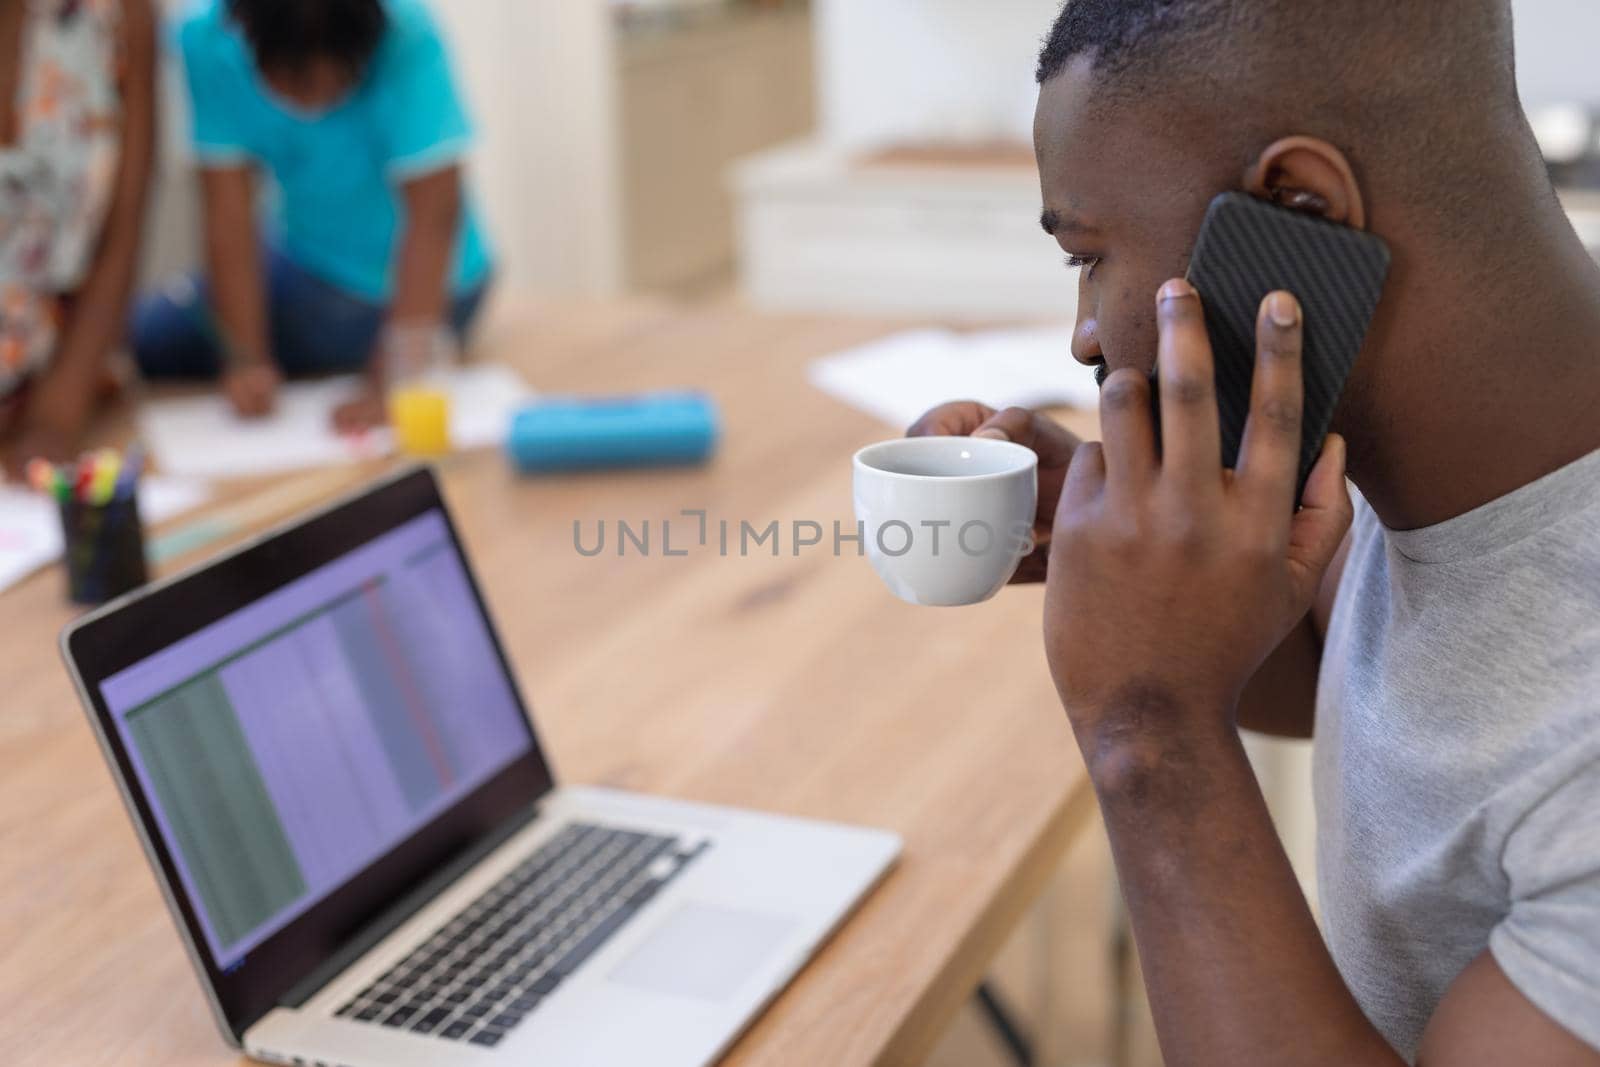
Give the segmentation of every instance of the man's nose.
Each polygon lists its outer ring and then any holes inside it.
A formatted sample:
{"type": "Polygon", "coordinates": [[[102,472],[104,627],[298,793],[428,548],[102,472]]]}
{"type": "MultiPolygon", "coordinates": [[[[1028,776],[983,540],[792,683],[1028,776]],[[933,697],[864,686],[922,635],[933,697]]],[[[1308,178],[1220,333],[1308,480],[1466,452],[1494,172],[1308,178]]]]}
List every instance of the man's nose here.
{"type": "Polygon", "coordinates": [[[1104,363],[1104,355],[1099,342],[1098,335],[1097,321],[1092,314],[1081,315],[1074,331],[1071,347],[1073,358],[1083,365],[1093,367],[1104,363]]]}

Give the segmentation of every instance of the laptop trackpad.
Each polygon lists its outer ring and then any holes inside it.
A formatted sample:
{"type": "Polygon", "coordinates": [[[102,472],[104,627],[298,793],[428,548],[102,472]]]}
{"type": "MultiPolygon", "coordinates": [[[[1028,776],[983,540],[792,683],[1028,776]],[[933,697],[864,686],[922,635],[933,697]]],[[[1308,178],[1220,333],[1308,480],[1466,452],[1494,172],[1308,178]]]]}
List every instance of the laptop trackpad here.
{"type": "Polygon", "coordinates": [[[737,991],[758,967],[767,961],[797,925],[794,920],[775,914],[740,910],[688,901],[667,916],[609,975],[610,980],[656,993],[720,1001],[737,991]]]}

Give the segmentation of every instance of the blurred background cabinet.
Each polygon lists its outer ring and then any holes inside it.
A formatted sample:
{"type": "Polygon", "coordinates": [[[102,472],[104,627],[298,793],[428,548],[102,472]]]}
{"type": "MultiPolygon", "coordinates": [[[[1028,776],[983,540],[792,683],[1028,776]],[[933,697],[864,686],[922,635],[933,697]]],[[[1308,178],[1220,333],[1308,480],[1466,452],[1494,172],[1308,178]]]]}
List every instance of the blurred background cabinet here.
{"type": "Polygon", "coordinates": [[[733,162],[770,146],[807,134],[815,124],[813,53],[810,9],[801,3],[759,7],[722,7],[672,18],[624,18],[619,21],[617,55],[624,282],[633,289],[682,289],[721,281],[732,268],[734,243],[733,201],[725,176],[733,162]]]}

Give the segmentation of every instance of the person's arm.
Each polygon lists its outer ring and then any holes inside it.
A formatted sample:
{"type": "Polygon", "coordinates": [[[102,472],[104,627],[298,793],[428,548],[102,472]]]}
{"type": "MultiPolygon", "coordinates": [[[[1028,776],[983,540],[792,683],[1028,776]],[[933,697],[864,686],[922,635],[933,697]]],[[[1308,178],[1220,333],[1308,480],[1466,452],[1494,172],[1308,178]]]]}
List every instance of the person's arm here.
{"type": "Polygon", "coordinates": [[[1593,1067],[1600,1062],[1600,1053],[1551,1020],[1514,986],[1488,950],[1480,954],[1454,981],[1426,1028],[1417,1060],[1419,1067],[1499,1067],[1506,1064],[1526,1064],[1544,1067],[1593,1067]]]}
{"type": "Polygon", "coordinates": [[[67,300],[67,314],[58,349],[31,399],[24,436],[15,454],[23,461],[35,454],[58,460],[69,458],[87,421],[108,355],[122,340],[140,252],[156,134],[155,68],[156,64],[155,17],[148,0],[124,0],[122,49],[126,62],[121,98],[123,120],[119,162],[113,193],[93,264],[82,286],[67,300]]]}
{"type": "Polygon", "coordinates": [[[458,237],[463,208],[462,173],[457,165],[406,181],[402,188],[406,222],[397,260],[395,295],[389,318],[392,324],[436,326],[444,323],[450,303],[450,271],[458,237]]]}
{"type": "Polygon", "coordinates": [[[211,290],[214,325],[224,355],[224,391],[239,414],[249,416],[265,414],[272,409],[281,375],[271,353],[266,286],[262,270],[256,211],[256,176],[252,165],[242,162],[230,166],[206,165],[201,170],[205,258],[211,290]]]}
{"type": "Polygon", "coordinates": [[[1254,674],[1241,695],[1237,710],[1239,726],[1259,733],[1290,739],[1309,739],[1314,733],[1316,696],[1324,642],[1349,548],[1348,536],[1323,579],[1313,607],[1254,674]]]}
{"type": "MultiPolygon", "coordinates": [[[[1147,379],[1133,371],[1114,372],[1102,395],[1104,442],[1080,447],[1067,474],[1053,540],[1044,625],[1049,663],[1099,799],[1144,970],[1155,1024],[1166,1060],[1195,1067],[1295,1064],[1310,1067],[1400,1067],[1403,1061],[1362,1013],[1326,948],[1275,832],[1237,731],[1239,696],[1260,664],[1307,613],[1349,529],[1352,508],[1343,482],[1344,442],[1332,438],[1307,487],[1303,510],[1293,513],[1302,402],[1300,311],[1292,299],[1263,314],[1252,410],[1239,469],[1231,479],[1221,469],[1213,365],[1198,294],[1184,282],[1163,289],[1159,367],[1164,452],[1156,456],[1147,379]]],[[[1480,959],[1456,981],[1427,1031],[1420,1064],[1514,1063],[1600,1066],[1600,1052],[1584,1047],[1480,959]]]]}
{"type": "MultiPolygon", "coordinates": [[[[460,167],[453,165],[406,181],[401,187],[406,219],[397,254],[395,295],[388,316],[388,329],[432,331],[445,324],[451,299],[450,275],[463,209],[462,174],[460,167]]],[[[340,406],[334,413],[335,424],[340,430],[357,431],[383,422],[384,341],[382,337],[370,358],[368,387],[363,394],[340,406]]]]}
{"type": "MultiPolygon", "coordinates": [[[[1189,736],[1177,747],[1120,748],[1103,753],[1096,785],[1138,946],[1156,1027],[1166,1061],[1195,1066],[1399,1067],[1403,1062],[1364,1016],[1335,967],[1280,843],[1236,733],[1199,745],[1189,736]]],[[[1498,1067],[1509,1063],[1580,1067],[1600,1066],[1600,1054],[1557,1024],[1514,988],[1486,949],[1453,984],[1427,1028],[1417,1060],[1418,1067],[1498,1067]]],[[[1217,710],[1147,702],[1133,714],[1199,718],[1217,717],[1217,710]]]]}

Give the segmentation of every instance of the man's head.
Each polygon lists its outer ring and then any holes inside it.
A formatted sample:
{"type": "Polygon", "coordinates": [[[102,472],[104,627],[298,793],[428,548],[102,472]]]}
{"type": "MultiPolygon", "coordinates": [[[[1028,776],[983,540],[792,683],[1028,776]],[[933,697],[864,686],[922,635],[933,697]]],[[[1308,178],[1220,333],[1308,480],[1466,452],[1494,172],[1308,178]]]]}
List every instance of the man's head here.
{"type": "MultiPolygon", "coordinates": [[[[1043,223],[1070,256],[1084,261],[1074,355],[1083,362],[1151,370],[1156,349],[1154,294],[1163,280],[1184,274],[1207,204],[1220,191],[1241,190],[1382,235],[1396,252],[1393,292],[1425,265],[1431,277],[1485,266],[1511,206],[1488,202],[1511,174],[1524,181],[1540,164],[1516,91],[1509,0],[1318,0],[1068,0],[1045,45],[1037,74],[1042,88],[1034,129],[1045,203],[1043,223]]],[[[1387,298],[1369,352],[1389,329],[1395,302],[1387,298]]]]}
{"type": "Polygon", "coordinates": [[[334,107],[360,80],[386,29],[386,17],[381,0],[228,0],[229,13],[242,29],[254,53],[257,66],[273,92],[303,110],[314,112],[334,107]]]}

